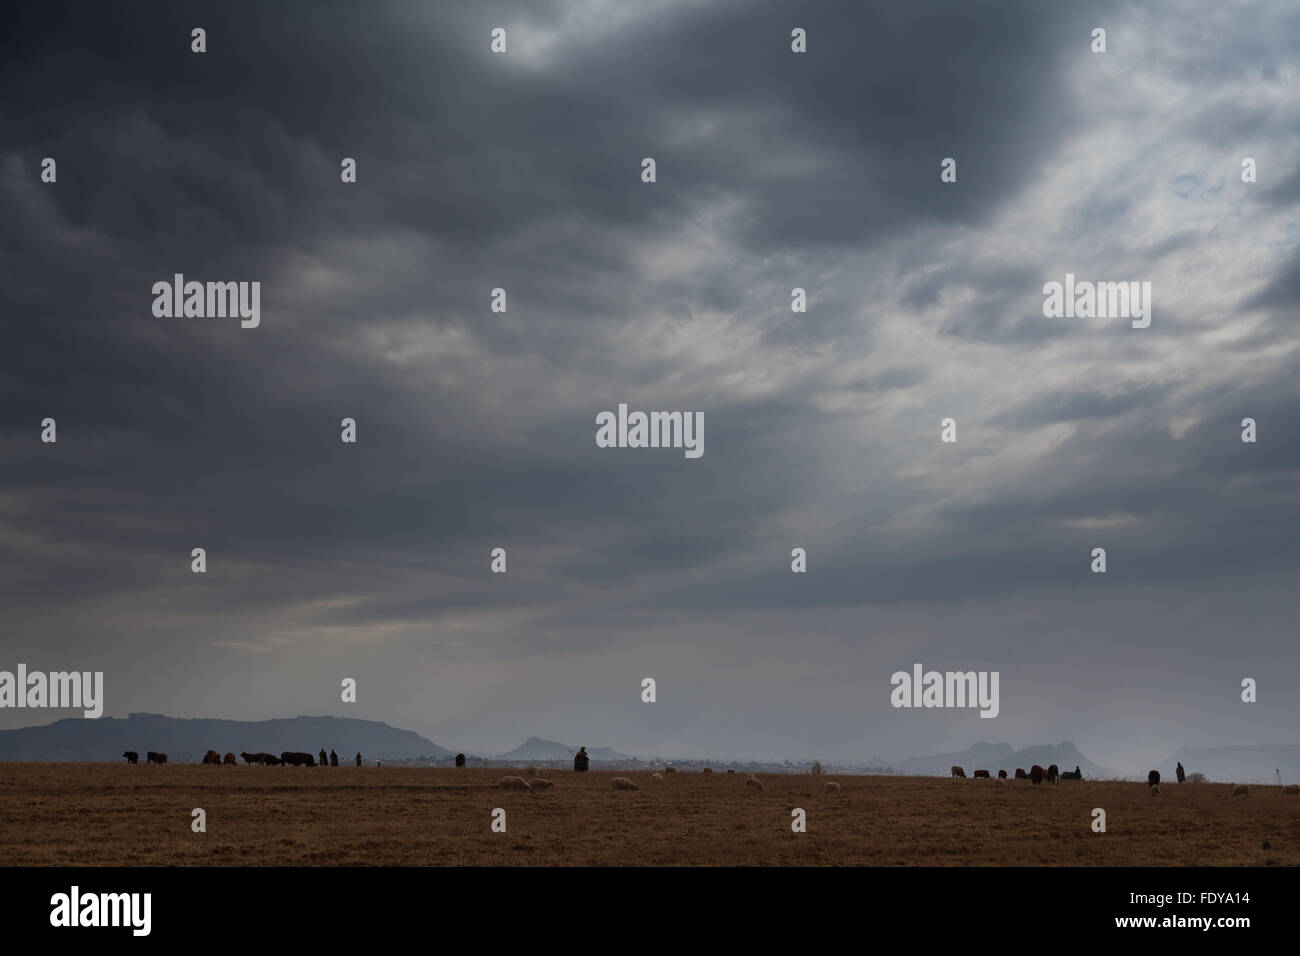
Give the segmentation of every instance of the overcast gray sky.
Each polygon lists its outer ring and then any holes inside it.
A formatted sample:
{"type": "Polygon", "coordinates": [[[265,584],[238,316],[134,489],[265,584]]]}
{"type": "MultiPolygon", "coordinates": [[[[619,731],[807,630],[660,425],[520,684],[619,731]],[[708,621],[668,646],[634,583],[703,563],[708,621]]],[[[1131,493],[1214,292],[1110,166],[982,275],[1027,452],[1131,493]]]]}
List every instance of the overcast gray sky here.
{"type": "MultiPolygon", "coordinates": [[[[1042,4],[532,0],[526,3],[26,5],[8,12],[0,44],[0,566],[2,668],[104,670],[108,716],[138,711],[245,719],[326,713],[389,721],[455,749],[506,750],[531,735],[649,755],[840,759],[897,758],[1004,740],[1017,747],[1071,738],[1094,762],[1129,770],[1189,745],[1295,742],[1300,696],[1296,648],[1300,246],[1300,9],[1293,3],[1042,4]],[[595,447],[595,415],[618,406],[703,412],[705,454],[595,447]],[[1000,671],[1001,711],[892,709],[889,676],[918,662],[928,669],[1000,671]],[[153,317],[151,285],[179,272],[191,279],[261,281],[261,323],[153,317]],[[1043,285],[1070,272],[1085,280],[1152,282],[1153,320],[1043,318],[1043,285]],[[808,574],[790,573],[791,548],[808,549],[808,574]],[[507,548],[508,573],[489,573],[491,548],[507,548]],[[1240,702],[1241,678],[1259,680],[1259,703],[1240,702]],[[358,183],[340,183],[341,158],[357,158],[358,183]],[[208,573],[190,573],[191,548],[207,548],[208,573]],[[939,442],[940,419],[957,419],[957,444],[939,442]],[[341,678],[358,679],[358,703],[340,702],[341,678]],[[40,443],[42,418],[58,420],[58,444],[40,443]],[[1107,548],[1108,573],[1089,572],[1092,548],[1107,548]],[[358,443],[340,442],[341,418],[357,419],[358,443]],[[507,29],[507,54],[489,51],[492,28],[507,29]],[[942,158],[957,159],[957,183],[939,182],[942,158]],[[790,52],[792,28],[807,29],[807,54],[790,52]],[[207,29],[207,53],[189,52],[194,26],[207,29]],[[492,288],[507,289],[508,312],[489,311],[492,288]],[[808,290],[807,314],[790,311],[794,286],[808,290]],[[644,676],[658,680],[658,702],[640,702],[644,676]],[[1258,443],[1239,440],[1245,416],[1258,420],[1258,443]],[[39,181],[45,156],[58,160],[57,183],[39,181]],[[1093,27],[1107,29],[1107,53],[1091,52],[1093,27]],[[1257,160],[1258,182],[1241,182],[1242,158],[1257,160]],[[640,182],[645,156],[657,159],[657,183],[640,182]]],[[[3,710],[0,728],[71,715],[3,710]]]]}

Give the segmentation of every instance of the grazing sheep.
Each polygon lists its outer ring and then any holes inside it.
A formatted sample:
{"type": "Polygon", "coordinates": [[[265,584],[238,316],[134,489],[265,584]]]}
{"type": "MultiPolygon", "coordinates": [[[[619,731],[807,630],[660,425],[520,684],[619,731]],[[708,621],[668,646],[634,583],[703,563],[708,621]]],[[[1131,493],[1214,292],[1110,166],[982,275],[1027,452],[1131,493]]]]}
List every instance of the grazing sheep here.
{"type": "Polygon", "coordinates": [[[1160,793],[1160,789],[1158,785],[1151,785],[1149,789],[1151,796],[1158,796],[1160,793]]]}
{"type": "Polygon", "coordinates": [[[827,793],[837,793],[841,790],[839,782],[830,781],[824,784],[824,791],[827,793]]]}
{"type": "Polygon", "coordinates": [[[951,774],[952,778],[965,778],[966,775],[962,767],[955,765],[951,767],[951,774]]]}
{"type": "Polygon", "coordinates": [[[981,778],[990,779],[990,772],[984,768],[980,770],[976,770],[973,774],[974,778],[981,778]]]}
{"type": "Polygon", "coordinates": [[[529,784],[524,778],[516,776],[505,776],[500,779],[497,786],[501,789],[516,790],[530,790],[529,784]]]}
{"type": "Polygon", "coordinates": [[[679,771],[674,766],[668,765],[670,766],[666,766],[663,772],[666,773],[676,773],[679,771]]]}
{"type": "Polygon", "coordinates": [[[624,790],[635,791],[639,790],[639,786],[629,779],[625,777],[615,777],[611,782],[612,790],[624,790]]]}
{"type": "Polygon", "coordinates": [[[1235,796],[1249,796],[1249,791],[1248,786],[1244,785],[1238,785],[1233,788],[1232,795],[1235,796]]]}
{"type": "Polygon", "coordinates": [[[745,785],[763,792],[766,786],[752,774],[749,774],[745,782],[745,785]]]}
{"type": "Polygon", "coordinates": [[[650,778],[652,782],[657,783],[662,783],[664,779],[662,773],[656,772],[651,774],[650,778]]]}
{"type": "Polygon", "coordinates": [[[1148,776],[1148,786],[1158,786],[1161,778],[1158,770],[1150,770],[1148,776]]]}
{"type": "Polygon", "coordinates": [[[713,770],[710,768],[706,767],[701,769],[701,773],[706,774],[713,774],[713,770]]]}
{"type": "Polygon", "coordinates": [[[539,770],[535,765],[529,765],[526,770],[527,776],[532,777],[538,776],[539,770]]]}
{"type": "Polygon", "coordinates": [[[529,788],[535,791],[545,789],[550,789],[554,787],[554,785],[552,781],[538,777],[533,779],[529,783],[529,788]]]}
{"type": "Polygon", "coordinates": [[[998,778],[1003,780],[1007,779],[1008,775],[1004,769],[1000,769],[998,772],[998,778]]]}

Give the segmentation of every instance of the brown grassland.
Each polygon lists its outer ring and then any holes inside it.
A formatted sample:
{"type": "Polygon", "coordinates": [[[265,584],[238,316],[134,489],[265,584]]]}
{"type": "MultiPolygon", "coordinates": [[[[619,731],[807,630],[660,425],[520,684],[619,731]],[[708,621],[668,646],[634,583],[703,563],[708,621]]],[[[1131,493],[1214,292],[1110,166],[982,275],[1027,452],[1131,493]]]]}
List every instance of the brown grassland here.
{"type": "Polygon", "coordinates": [[[958,780],[878,776],[764,775],[764,793],[745,787],[744,775],[679,773],[656,785],[648,773],[545,771],[555,788],[537,793],[497,790],[495,780],[522,771],[505,769],[293,768],[0,763],[0,859],[7,865],[601,865],[883,865],[1300,865],[1300,799],[1273,786],[1252,786],[1249,796],[1232,797],[1230,784],[1166,784],[1152,797],[1144,783],[1073,781],[1035,787],[1027,781],[958,780]],[[638,792],[613,792],[609,781],[624,774],[641,785],[638,792]],[[491,813],[498,806],[507,812],[507,833],[490,832],[491,813]],[[807,812],[807,833],[791,832],[791,811],[798,806],[807,812]],[[191,833],[191,810],[206,810],[207,833],[191,833]],[[1107,833],[1091,832],[1093,807],[1106,809],[1107,833]],[[840,793],[822,792],[829,778],[841,784],[840,793]]]}

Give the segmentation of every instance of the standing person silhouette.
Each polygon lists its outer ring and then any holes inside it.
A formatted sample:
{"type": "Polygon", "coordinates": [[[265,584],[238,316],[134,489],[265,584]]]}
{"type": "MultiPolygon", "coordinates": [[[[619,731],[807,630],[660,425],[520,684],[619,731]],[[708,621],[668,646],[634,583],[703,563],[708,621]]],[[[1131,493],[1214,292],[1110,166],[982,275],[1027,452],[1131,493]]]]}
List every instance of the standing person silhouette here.
{"type": "Polygon", "coordinates": [[[329,756],[329,760],[330,766],[334,767],[338,767],[338,757],[335,751],[331,749],[329,756]]]}
{"type": "Polygon", "coordinates": [[[1185,782],[1185,772],[1182,764],[1180,762],[1177,764],[1176,773],[1177,779],[1179,783],[1185,782]]]}
{"type": "Polygon", "coordinates": [[[357,767],[362,767],[362,756],[360,752],[356,752],[355,761],[357,767]]]}
{"type": "Polygon", "coordinates": [[[579,752],[574,756],[574,768],[575,772],[586,772],[589,768],[589,758],[584,747],[580,748],[579,752]]]}

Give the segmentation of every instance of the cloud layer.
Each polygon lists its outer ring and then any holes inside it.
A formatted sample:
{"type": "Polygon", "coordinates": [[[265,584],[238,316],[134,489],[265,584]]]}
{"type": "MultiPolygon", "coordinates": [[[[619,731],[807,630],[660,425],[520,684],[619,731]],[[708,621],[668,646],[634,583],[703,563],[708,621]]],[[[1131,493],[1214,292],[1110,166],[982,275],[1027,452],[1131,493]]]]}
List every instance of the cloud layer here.
{"type": "Polygon", "coordinates": [[[1185,745],[1275,742],[1300,716],[1294,629],[1296,579],[1300,120],[1295,61],[1300,12],[1283,4],[1119,4],[548,3],[135,6],[129,13],[55,4],[16,12],[0,43],[0,323],[0,556],[7,660],[106,671],[107,710],[241,718],[327,712],[388,720],[456,749],[507,749],[531,734],[644,754],[850,758],[958,750],[981,738],[1021,745],[1071,738],[1096,762],[1126,769],[1185,745]],[[1001,716],[891,710],[888,675],[912,665],[1001,671],[1001,716]],[[703,411],[706,454],[596,448],[595,415],[618,406],[703,411]],[[261,281],[263,322],[152,318],[150,286],[178,272],[195,279],[261,281]],[[1065,276],[1153,283],[1153,323],[1042,317],[1042,285],[1065,276]],[[1241,678],[1260,679],[1260,703],[1239,702],[1241,678]],[[488,573],[491,548],[508,549],[508,574],[488,573]],[[358,678],[358,704],[338,702],[342,677],[358,678]],[[189,573],[190,548],[207,548],[208,574],[189,573]],[[1088,572],[1092,547],[1108,549],[1108,574],[1088,572]],[[640,703],[641,677],[658,679],[659,703],[640,703]],[[809,573],[790,573],[791,548],[808,549],[809,573]],[[58,444],[39,443],[42,418],[58,419],[58,444]],[[359,443],[339,442],[341,418],[357,419],[359,443]],[[340,183],[342,157],[358,159],[358,183],[340,183]],[[957,419],[958,443],[939,443],[939,421],[957,419]],[[39,182],[43,157],[57,158],[58,183],[39,182]],[[190,53],[192,27],[207,29],[208,53],[190,53]],[[808,53],[790,53],[792,27],[807,29],[808,53]],[[791,313],[791,288],[807,289],[808,313],[791,313]],[[942,158],[958,160],[958,182],[940,183],[942,158]],[[1258,444],[1239,441],[1246,416],[1259,422],[1258,444]],[[1242,158],[1258,161],[1258,183],[1240,182],[1242,158]],[[507,29],[508,53],[488,50],[496,26],[507,29]],[[644,156],[656,158],[658,182],[640,182],[644,156]],[[489,310],[494,287],[507,289],[508,312],[489,310]],[[1107,28],[1108,52],[1090,52],[1096,26],[1107,28]]]}

